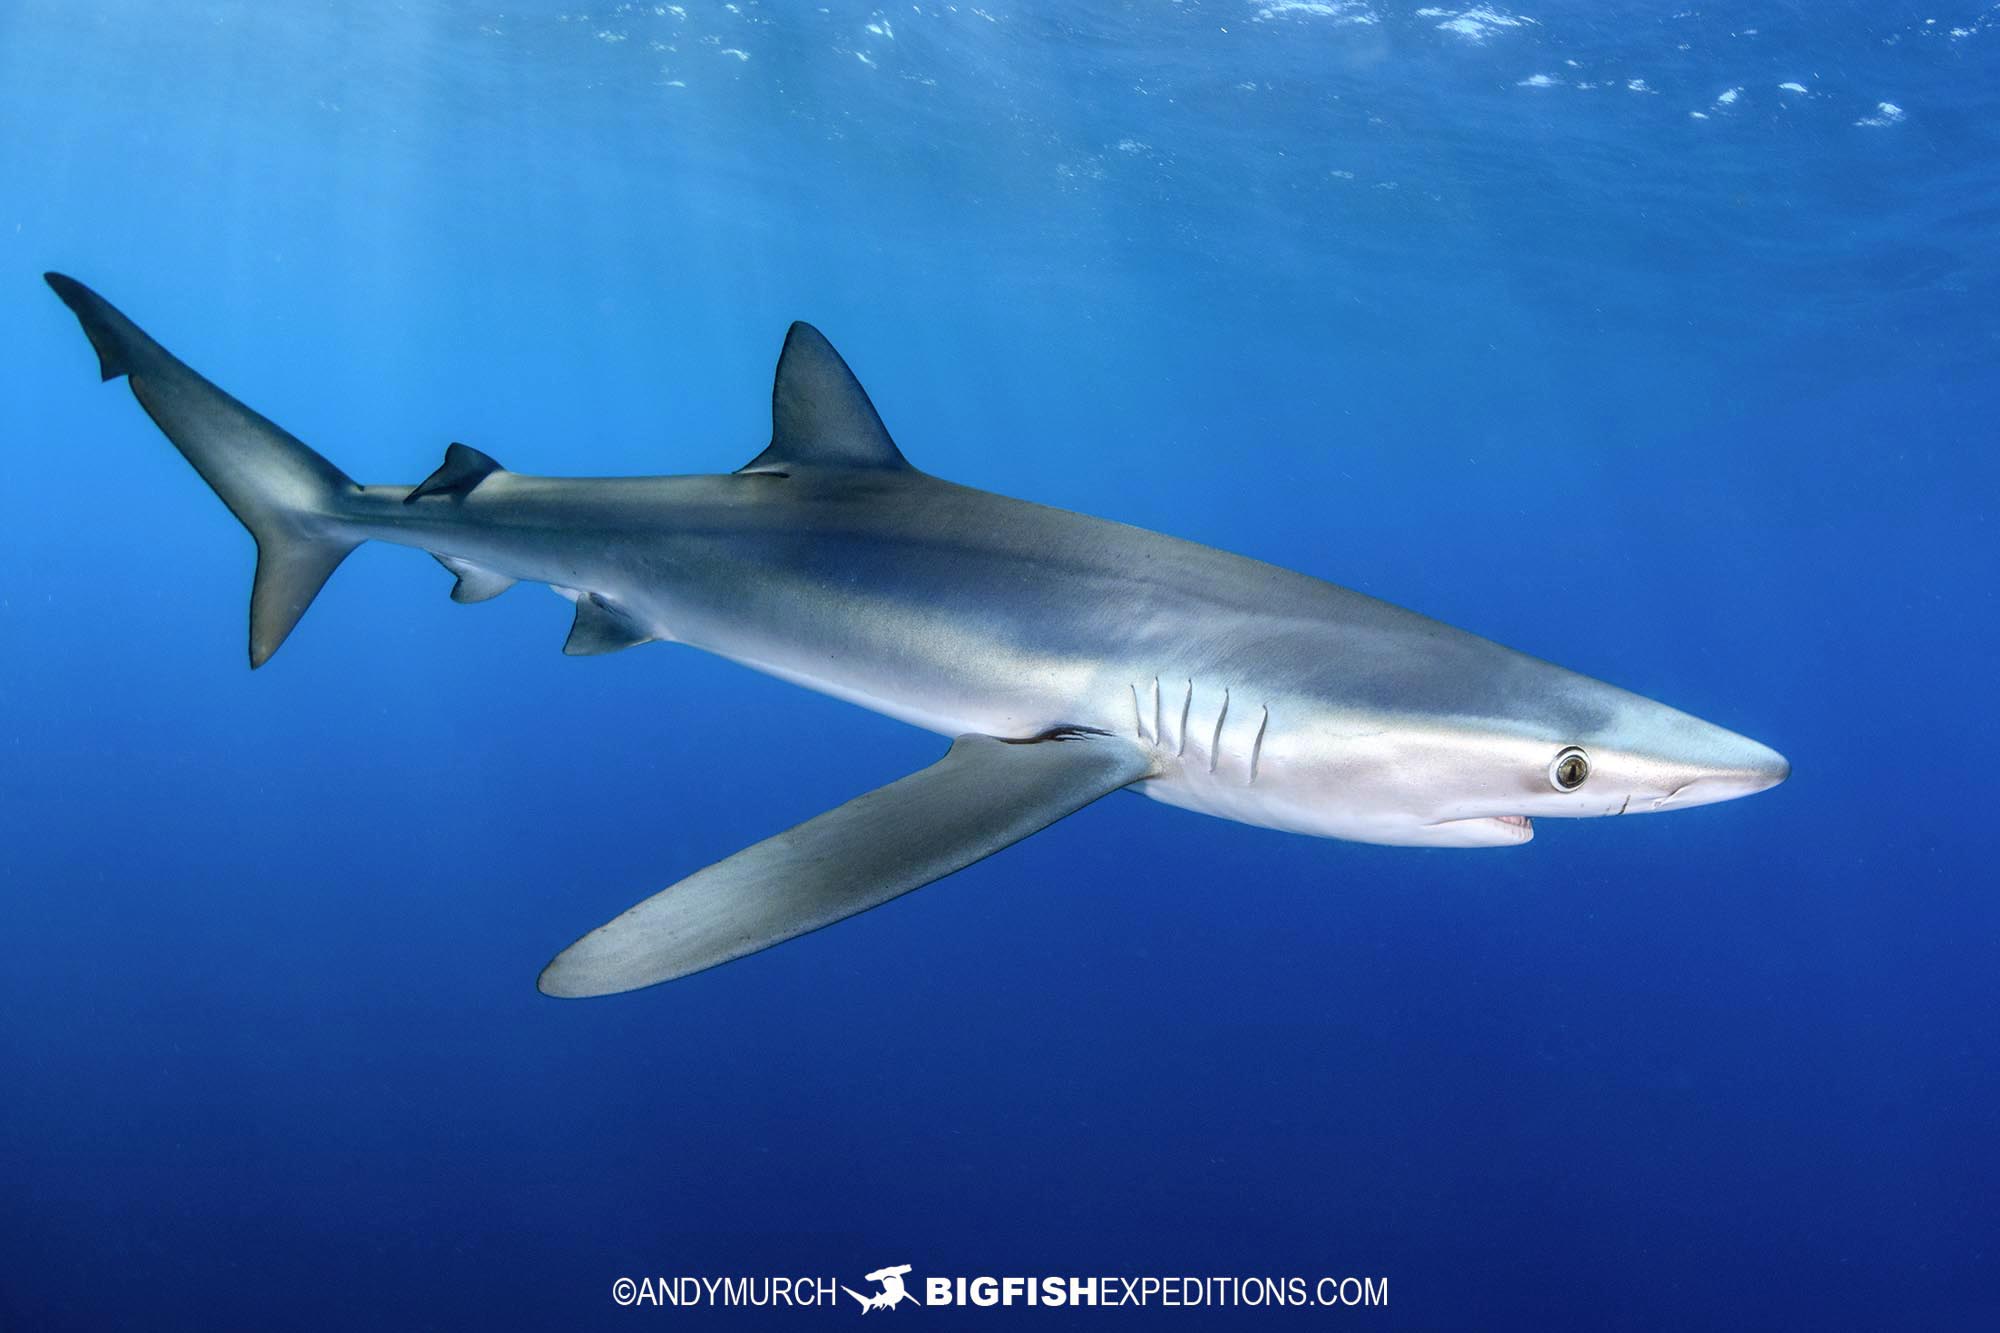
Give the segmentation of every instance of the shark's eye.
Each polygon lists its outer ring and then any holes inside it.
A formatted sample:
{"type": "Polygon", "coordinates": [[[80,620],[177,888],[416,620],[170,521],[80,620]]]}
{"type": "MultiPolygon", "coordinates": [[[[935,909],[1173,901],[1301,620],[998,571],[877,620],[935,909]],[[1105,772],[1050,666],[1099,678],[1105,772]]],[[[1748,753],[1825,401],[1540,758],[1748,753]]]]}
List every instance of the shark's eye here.
{"type": "Polygon", "coordinates": [[[1559,752],[1550,765],[1549,776],[1551,783],[1558,791],[1571,792],[1582,786],[1590,774],[1590,761],[1585,751],[1577,747],[1567,747],[1559,752]]]}

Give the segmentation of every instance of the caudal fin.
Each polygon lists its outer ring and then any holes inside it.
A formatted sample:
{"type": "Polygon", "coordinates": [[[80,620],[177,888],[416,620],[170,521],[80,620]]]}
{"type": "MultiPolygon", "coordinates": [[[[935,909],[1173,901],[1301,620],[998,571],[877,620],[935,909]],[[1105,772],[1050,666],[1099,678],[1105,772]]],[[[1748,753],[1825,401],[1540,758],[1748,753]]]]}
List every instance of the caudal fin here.
{"type": "Polygon", "coordinates": [[[267,661],[295,626],[329,576],[361,539],[350,534],[338,515],[341,499],[356,489],[353,481],[308,446],[227,394],[179,361],[94,291],[63,274],[47,273],[44,278],[79,320],[98,356],[103,380],[124,376],[147,413],[257,540],[258,558],[251,602],[250,657],[253,669],[267,661]]]}

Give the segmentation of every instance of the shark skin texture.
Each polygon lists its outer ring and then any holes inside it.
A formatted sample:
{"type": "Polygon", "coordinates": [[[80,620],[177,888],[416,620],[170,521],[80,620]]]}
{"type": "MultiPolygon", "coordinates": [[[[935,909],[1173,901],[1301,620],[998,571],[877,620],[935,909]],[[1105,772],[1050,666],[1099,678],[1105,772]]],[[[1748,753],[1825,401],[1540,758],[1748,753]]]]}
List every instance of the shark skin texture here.
{"type": "Polygon", "coordinates": [[[939,762],[698,871],[574,942],[542,971],[541,990],[565,998],[619,993],[686,976],[834,923],[963,868],[1120,789],[1239,822],[1338,839],[1405,846],[1515,846],[1532,838],[1533,821],[1677,810],[1765,791],[1789,776],[1789,762],[1767,746],[1667,706],[1317,578],[1153,532],[957,485],[910,465],[844,360],[810,324],[791,326],[776,369],[770,444],[735,474],[577,479],[519,475],[462,443],[418,486],[364,485],[190,369],[85,285],[52,273],[46,281],[79,319],[107,380],[125,376],[143,408],[257,540],[249,641],[252,668],[267,663],[345,555],[367,539],[424,549],[455,575],[454,601],[482,602],[521,582],[547,584],[575,605],[565,653],[591,656],[652,642],[685,644],[952,738],[939,762]]]}

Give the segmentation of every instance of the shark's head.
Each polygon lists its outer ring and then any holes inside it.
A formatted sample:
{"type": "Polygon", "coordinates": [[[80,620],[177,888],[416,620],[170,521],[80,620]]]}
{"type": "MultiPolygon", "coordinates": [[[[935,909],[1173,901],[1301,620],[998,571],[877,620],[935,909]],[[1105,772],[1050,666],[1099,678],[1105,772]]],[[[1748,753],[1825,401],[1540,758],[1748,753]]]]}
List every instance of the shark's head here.
{"type": "Polygon", "coordinates": [[[1679,810],[1754,794],[1784,782],[1791,769],[1786,758],[1761,743],[1644,697],[1538,662],[1527,689],[1500,718],[1456,717],[1424,729],[1410,741],[1434,776],[1410,841],[1443,846],[1511,845],[1531,839],[1535,817],[1575,818],[1679,810]]]}

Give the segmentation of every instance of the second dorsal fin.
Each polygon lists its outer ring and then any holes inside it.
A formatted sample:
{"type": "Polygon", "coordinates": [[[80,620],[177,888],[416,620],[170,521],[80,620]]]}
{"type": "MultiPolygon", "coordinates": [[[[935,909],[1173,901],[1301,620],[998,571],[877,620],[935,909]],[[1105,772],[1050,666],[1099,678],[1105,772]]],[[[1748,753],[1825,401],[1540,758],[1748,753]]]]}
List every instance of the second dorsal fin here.
{"type": "Polygon", "coordinates": [[[799,321],[790,327],[777,368],[773,390],[773,428],[771,444],[740,471],[768,473],[789,471],[793,467],[835,467],[903,470],[910,467],[886,430],[865,391],[842,358],[823,335],[811,325],[799,321]]]}
{"type": "Polygon", "coordinates": [[[411,503],[428,496],[465,496],[493,474],[504,470],[497,461],[480,451],[464,444],[455,442],[450,444],[440,467],[404,497],[404,503],[411,503]]]}

